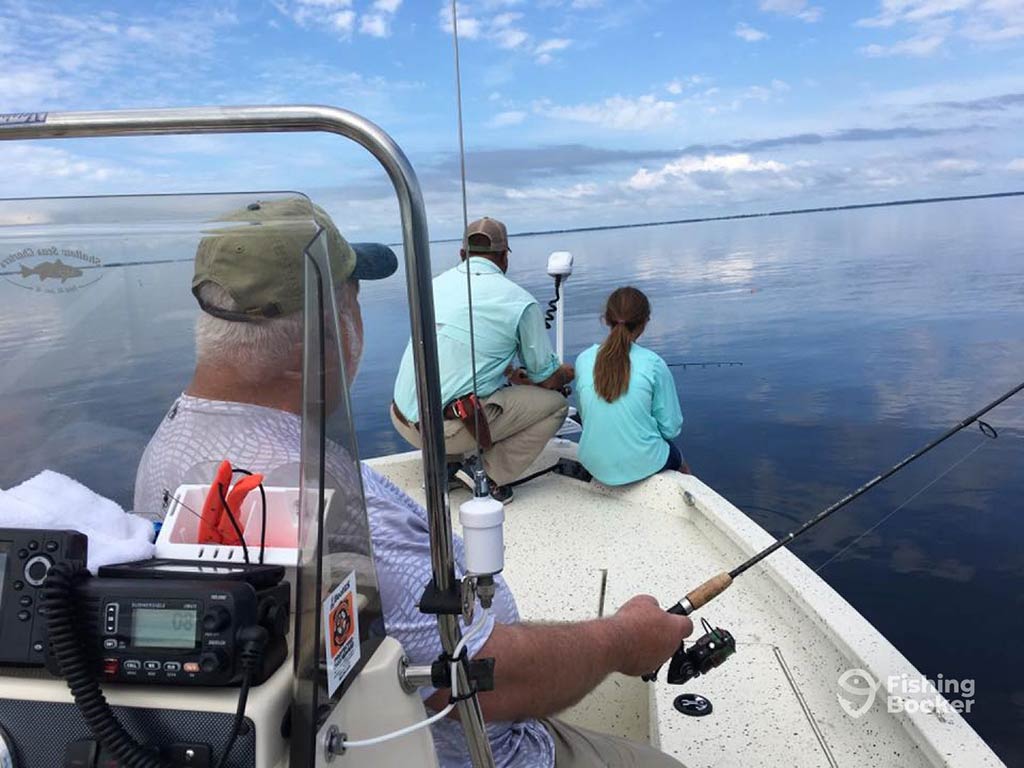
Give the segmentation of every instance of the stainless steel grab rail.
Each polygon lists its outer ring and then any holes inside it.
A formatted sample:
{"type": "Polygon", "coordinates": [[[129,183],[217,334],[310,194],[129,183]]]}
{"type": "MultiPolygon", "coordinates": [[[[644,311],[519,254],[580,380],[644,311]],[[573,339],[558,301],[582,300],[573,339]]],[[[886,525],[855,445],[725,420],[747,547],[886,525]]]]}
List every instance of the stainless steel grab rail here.
{"type": "MultiPolygon", "coordinates": [[[[381,163],[392,181],[399,201],[419,410],[434,586],[446,593],[455,581],[454,555],[446,475],[442,409],[437,352],[427,222],[421,191],[414,170],[402,150],[386,132],[370,121],[345,109],[316,105],[198,107],[176,109],[99,111],[0,115],[0,140],[187,134],[279,132],[322,132],[339,134],[363,146],[381,163]]],[[[495,766],[479,704],[475,698],[459,702],[458,710],[474,765],[480,768],[495,766]]],[[[438,622],[443,648],[452,653],[461,635],[457,617],[439,615],[438,622]]],[[[315,765],[314,746],[305,739],[292,739],[290,765],[297,766],[315,765]]],[[[299,722],[296,717],[317,714],[293,712],[292,732],[315,731],[315,721],[299,722]]],[[[459,690],[469,690],[469,682],[460,666],[459,690]]]]}

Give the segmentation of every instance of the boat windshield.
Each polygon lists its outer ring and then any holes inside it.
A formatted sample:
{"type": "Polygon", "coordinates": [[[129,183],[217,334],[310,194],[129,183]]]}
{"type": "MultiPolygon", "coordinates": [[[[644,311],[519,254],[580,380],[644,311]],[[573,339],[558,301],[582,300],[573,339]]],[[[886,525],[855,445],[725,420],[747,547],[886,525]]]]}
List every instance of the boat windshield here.
{"type": "Polygon", "coordinates": [[[296,705],[312,713],[329,709],[384,635],[345,371],[355,360],[360,325],[348,313],[360,311],[340,273],[349,267],[315,217],[312,203],[299,193],[266,193],[101,197],[0,200],[0,489],[33,488],[36,510],[25,509],[25,527],[37,519],[99,534],[103,502],[45,471],[60,473],[126,510],[163,526],[157,554],[188,558],[266,561],[298,565],[292,634],[298,683],[296,705]],[[222,514],[219,525],[199,524],[225,460],[234,472],[225,500],[237,517],[222,514]],[[342,667],[324,661],[325,649],[351,640],[342,667]],[[266,504],[255,486],[246,495],[244,472],[262,473],[266,504]]]}

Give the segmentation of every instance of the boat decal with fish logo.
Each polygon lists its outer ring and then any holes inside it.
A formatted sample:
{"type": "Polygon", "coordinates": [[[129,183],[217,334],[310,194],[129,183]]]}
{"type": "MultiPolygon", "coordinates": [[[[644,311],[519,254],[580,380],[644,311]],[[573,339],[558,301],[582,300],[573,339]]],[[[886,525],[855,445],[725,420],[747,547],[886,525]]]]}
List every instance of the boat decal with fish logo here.
{"type": "Polygon", "coordinates": [[[36,292],[56,294],[74,292],[99,280],[103,273],[101,260],[79,248],[46,245],[38,247],[26,247],[8,254],[0,260],[0,276],[13,285],[36,292]]]}
{"type": "Polygon", "coordinates": [[[31,268],[21,264],[21,277],[26,278],[34,275],[38,277],[41,282],[50,279],[59,279],[62,283],[66,282],[69,278],[81,277],[84,273],[81,269],[65,264],[58,258],[55,262],[45,261],[31,268]]]}

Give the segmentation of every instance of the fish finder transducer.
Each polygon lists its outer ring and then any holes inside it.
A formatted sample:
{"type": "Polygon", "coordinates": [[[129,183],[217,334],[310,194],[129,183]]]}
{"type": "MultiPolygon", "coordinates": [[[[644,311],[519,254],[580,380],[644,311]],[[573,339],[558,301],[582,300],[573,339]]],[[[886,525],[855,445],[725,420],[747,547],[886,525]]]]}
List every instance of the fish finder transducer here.
{"type": "Polygon", "coordinates": [[[46,622],[42,612],[42,587],[52,566],[57,563],[71,563],[85,567],[87,555],[87,537],[77,531],[0,528],[0,665],[29,665],[42,666],[45,660],[46,622]]]}
{"type": "Polygon", "coordinates": [[[47,586],[47,610],[58,611],[51,601],[65,601],[64,615],[78,625],[75,635],[60,645],[61,627],[51,628],[47,664],[51,672],[62,675],[69,659],[78,656],[100,681],[157,685],[231,686],[240,684],[247,673],[253,685],[265,681],[286,658],[290,597],[283,566],[254,564],[222,564],[158,559],[101,568],[97,578],[77,578],[65,585],[60,584],[61,570],[56,570],[47,586]],[[266,632],[258,658],[246,658],[246,633],[262,628],[266,632]]]}

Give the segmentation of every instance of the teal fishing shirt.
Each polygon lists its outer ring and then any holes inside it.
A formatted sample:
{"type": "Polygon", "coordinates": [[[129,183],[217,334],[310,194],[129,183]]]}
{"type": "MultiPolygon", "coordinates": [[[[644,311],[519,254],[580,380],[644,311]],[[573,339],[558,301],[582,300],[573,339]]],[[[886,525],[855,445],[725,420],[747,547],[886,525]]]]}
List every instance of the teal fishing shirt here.
{"type": "Polygon", "coordinates": [[[606,485],[620,485],[640,480],[659,472],[664,466],[669,454],[668,441],[680,435],[683,417],[673,378],[666,363],[659,355],[635,343],[630,348],[630,377],[627,391],[611,404],[603,399],[594,389],[594,367],[599,347],[595,344],[581,353],[575,362],[577,399],[583,422],[583,430],[579,445],[579,460],[593,476],[606,485]]]}
{"type": "MultiPolygon", "coordinates": [[[[478,395],[484,399],[506,384],[505,370],[517,356],[534,384],[546,380],[558,369],[559,361],[552,347],[540,308],[532,295],[504,275],[498,266],[486,258],[471,256],[474,328],[478,389],[478,395]]],[[[433,285],[442,406],[473,391],[470,345],[466,261],[434,278],[433,285]]],[[[394,402],[409,422],[419,422],[419,415],[415,384],[415,373],[410,340],[406,348],[394,386],[394,402]]]]}

